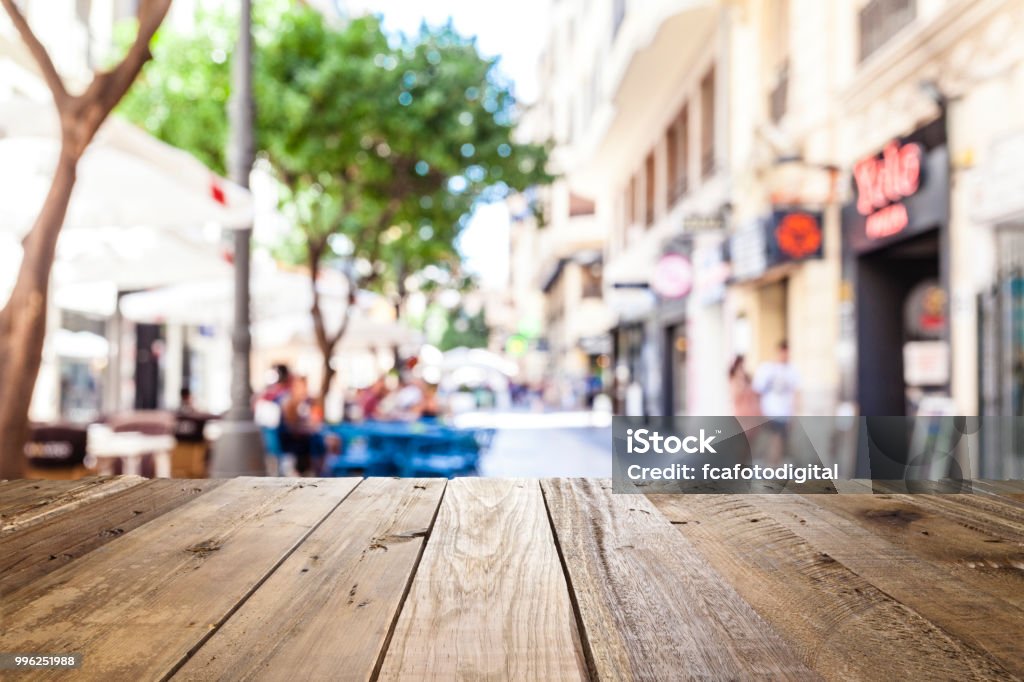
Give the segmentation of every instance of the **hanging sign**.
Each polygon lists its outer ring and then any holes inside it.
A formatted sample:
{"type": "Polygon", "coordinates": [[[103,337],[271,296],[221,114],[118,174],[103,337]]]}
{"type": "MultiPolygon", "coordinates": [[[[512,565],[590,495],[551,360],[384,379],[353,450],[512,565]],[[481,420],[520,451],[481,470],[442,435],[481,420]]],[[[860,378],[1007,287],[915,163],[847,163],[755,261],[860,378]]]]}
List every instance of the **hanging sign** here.
{"type": "Polygon", "coordinates": [[[694,277],[691,262],[686,256],[676,253],[670,253],[662,256],[656,265],[651,281],[651,288],[663,298],[674,299],[682,298],[689,294],[693,284],[694,277]]]}

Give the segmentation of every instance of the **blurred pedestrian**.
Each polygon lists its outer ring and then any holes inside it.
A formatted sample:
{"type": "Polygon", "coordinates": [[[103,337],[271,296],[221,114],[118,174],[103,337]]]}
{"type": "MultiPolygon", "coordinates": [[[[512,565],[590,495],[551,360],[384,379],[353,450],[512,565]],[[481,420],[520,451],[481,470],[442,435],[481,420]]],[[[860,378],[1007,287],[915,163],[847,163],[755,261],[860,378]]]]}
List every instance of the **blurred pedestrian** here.
{"type": "Polygon", "coordinates": [[[752,380],[745,364],[745,356],[737,355],[729,369],[728,376],[730,392],[734,415],[738,417],[761,416],[759,395],[754,390],[752,380]]]}
{"type": "Polygon", "coordinates": [[[772,435],[768,461],[771,465],[783,463],[785,447],[791,419],[796,413],[798,406],[800,379],[799,373],[790,362],[788,343],[784,340],[778,344],[777,359],[773,362],[766,362],[759,366],[753,381],[753,388],[760,398],[760,407],[762,415],[768,419],[764,426],[766,432],[772,435]]]}
{"type": "Polygon", "coordinates": [[[382,374],[369,386],[361,390],[357,393],[355,401],[358,407],[360,418],[366,420],[373,420],[379,417],[379,407],[381,403],[388,395],[387,380],[386,375],[382,374]]]}
{"type": "Polygon", "coordinates": [[[294,456],[296,469],[301,474],[318,473],[320,461],[323,455],[323,439],[321,434],[322,420],[322,411],[318,410],[316,403],[310,396],[306,376],[295,376],[290,383],[290,391],[282,406],[281,443],[285,452],[294,456]]]}

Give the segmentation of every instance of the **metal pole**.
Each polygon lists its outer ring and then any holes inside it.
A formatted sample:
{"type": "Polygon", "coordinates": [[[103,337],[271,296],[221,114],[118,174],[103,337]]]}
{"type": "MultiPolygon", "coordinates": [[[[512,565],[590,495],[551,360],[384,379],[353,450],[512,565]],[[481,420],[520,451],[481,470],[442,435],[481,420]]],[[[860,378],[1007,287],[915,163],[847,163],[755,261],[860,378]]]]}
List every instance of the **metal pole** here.
{"type": "MultiPolygon", "coordinates": [[[[231,406],[222,425],[222,433],[214,446],[210,477],[220,478],[247,475],[266,475],[263,447],[258,429],[253,420],[250,368],[251,339],[250,322],[250,258],[252,227],[234,231],[235,305],[232,338],[232,365],[231,406]]],[[[231,105],[231,138],[229,144],[229,171],[232,180],[243,187],[249,188],[249,177],[255,157],[253,135],[255,108],[252,93],[252,55],[251,0],[241,0],[239,36],[234,63],[233,90],[231,105]]]]}

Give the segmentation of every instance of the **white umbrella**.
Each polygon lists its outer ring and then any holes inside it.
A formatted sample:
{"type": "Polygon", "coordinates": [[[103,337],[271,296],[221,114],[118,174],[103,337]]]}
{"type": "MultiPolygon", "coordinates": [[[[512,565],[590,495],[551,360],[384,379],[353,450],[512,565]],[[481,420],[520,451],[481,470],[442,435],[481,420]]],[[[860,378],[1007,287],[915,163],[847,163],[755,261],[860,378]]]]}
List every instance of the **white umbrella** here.
{"type": "Polygon", "coordinates": [[[108,339],[93,333],[84,331],[74,332],[64,329],[58,329],[53,334],[50,341],[52,343],[57,356],[71,359],[88,360],[108,358],[109,344],[108,339]]]}
{"type": "Polygon", "coordinates": [[[453,371],[465,367],[472,367],[494,371],[509,377],[515,377],[518,373],[518,367],[515,363],[487,350],[479,348],[472,348],[460,347],[444,352],[440,368],[445,371],[453,371]]]}
{"type": "MultiPolygon", "coordinates": [[[[233,281],[228,275],[215,278],[201,278],[122,297],[121,310],[127,319],[139,322],[167,322],[194,325],[211,324],[228,324],[233,318],[233,281]]],[[[312,304],[312,292],[308,276],[298,273],[280,271],[270,266],[256,263],[251,282],[252,319],[257,322],[268,319],[297,314],[308,317],[312,304]]],[[[328,319],[340,319],[347,304],[347,291],[340,283],[324,282],[318,284],[322,307],[328,319]]]]}
{"type": "MultiPolygon", "coordinates": [[[[79,162],[76,182],[65,222],[65,228],[148,227],[177,229],[214,225],[226,228],[240,228],[252,225],[253,213],[251,195],[247,190],[218,176],[189,154],[157,140],[143,131],[113,116],[103,126],[79,162]]],[[[30,228],[42,205],[59,155],[59,128],[52,104],[16,99],[0,102],[0,184],[5,196],[0,205],[0,229],[23,234],[30,228]]]]}
{"type": "MultiPolygon", "coordinates": [[[[311,312],[312,296],[309,276],[299,273],[279,271],[267,264],[255,268],[252,285],[253,344],[258,348],[272,348],[294,343],[314,343],[315,338],[311,312]]],[[[233,290],[230,278],[185,283],[127,295],[121,298],[120,309],[125,318],[137,322],[201,325],[226,325],[232,318],[233,290]]],[[[417,334],[398,322],[376,320],[364,314],[374,296],[366,292],[358,292],[357,306],[339,348],[340,351],[405,345],[417,342],[417,334]]],[[[327,281],[317,282],[322,305],[329,331],[339,325],[347,305],[347,289],[341,282],[327,281]]]]}

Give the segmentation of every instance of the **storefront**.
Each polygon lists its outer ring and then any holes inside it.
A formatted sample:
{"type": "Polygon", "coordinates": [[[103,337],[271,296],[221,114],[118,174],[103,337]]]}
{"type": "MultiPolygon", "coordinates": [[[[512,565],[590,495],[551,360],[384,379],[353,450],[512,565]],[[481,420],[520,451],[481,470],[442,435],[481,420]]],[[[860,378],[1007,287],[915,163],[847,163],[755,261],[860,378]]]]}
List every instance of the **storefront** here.
{"type": "Polygon", "coordinates": [[[778,344],[784,340],[790,340],[793,322],[790,312],[791,289],[790,280],[799,264],[805,261],[822,259],[824,252],[823,214],[815,209],[794,206],[777,208],[770,213],[748,222],[731,237],[729,244],[731,267],[730,289],[732,318],[730,322],[733,355],[746,357],[748,371],[752,371],[757,363],[774,360],[778,344]]]}
{"type": "Polygon", "coordinates": [[[945,118],[940,118],[859,161],[853,169],[853,200],[843,208],[844,260],[845,279],[852,284],[856,351],[855,394],[861,415],[915,415],[925,399],[945,399],[950,395],[951,362],[949,312],[949,166],[945,118]]]}
{"type": "Polygon", "coordinates": [[[983,454],[979,474],[992,478],[1024,477],[1024,460],[1010,455],[1024,451],[1024,431],[1017,421],[1005,417],[1024,416],[1024,131],[996,139],[986,151],[985,161],[973,173],[968,197],[972,227],[992,245],[993,254],[988,268],[991,273],[991,281],[978,295],[978,355],[979,415],[1000,417],[998,428],[987,429],[988,442],[983,442],[983,454]]]}

